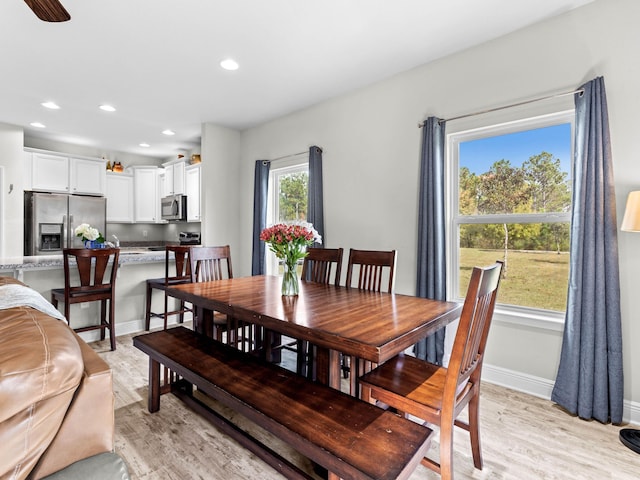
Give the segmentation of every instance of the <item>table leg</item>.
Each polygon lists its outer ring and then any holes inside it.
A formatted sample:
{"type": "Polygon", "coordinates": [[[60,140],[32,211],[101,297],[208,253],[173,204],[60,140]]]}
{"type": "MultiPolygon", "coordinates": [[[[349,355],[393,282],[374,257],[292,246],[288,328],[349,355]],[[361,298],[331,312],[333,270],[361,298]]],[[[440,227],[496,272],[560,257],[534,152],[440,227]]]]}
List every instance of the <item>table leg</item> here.
{"type": "Polygon", "coordinates": [[[158,412],[160,405],[160,366],[159,362],[149,357],[149,376],[148,399],[148,409],[150,413],[158,412]]]}
{"type": "Polygon", "coordinates": [[[336,389],[340,390],[341,381],[340,376],[341,372],[340,363],[340,355],[338,351],[332,350],[317,346],[316,349],[316,377],[318,381],[336,389]]]}
{"type": "Polygon", "coordinates": [[[213,311],[205,309],[199,306],[194,306],[195,314],[194,322],[193,327],[194,331],[202,335],[213,337],[213,311]]]}

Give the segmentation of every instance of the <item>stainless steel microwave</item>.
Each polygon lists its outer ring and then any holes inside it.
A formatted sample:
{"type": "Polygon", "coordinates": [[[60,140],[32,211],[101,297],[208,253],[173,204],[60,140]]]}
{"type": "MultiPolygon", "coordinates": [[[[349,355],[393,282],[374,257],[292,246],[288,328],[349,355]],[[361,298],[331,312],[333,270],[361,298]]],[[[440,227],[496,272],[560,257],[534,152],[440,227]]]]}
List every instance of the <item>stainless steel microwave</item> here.
{"type": "Polygon", "coordinates": [[[161,199],[161,216],[163,220],[180,221],[187,221],[187,195],[172,195],[161,199]]]}

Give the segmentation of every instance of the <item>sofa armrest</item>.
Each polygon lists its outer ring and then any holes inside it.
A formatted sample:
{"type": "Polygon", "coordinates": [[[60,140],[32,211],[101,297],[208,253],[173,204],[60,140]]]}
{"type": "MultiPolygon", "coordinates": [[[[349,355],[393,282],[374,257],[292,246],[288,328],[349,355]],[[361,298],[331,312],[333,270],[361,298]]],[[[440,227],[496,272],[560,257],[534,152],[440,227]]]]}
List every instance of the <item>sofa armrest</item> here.
{"type": "Polygon", "coordinates": [[[72,401],[83,374],[82,353],[72,330],[62,322],[29,307],[17,307],[0,311],[0,478],[24,479],[53,440],[63,422],[67,410],[72,401]]]}
{"type": "Polygon", "coordinates": [[[100,453],[113,451],[114,445],[114,398],[112,382],[112,373],[110,367],[96,352],[74,333],[78,341],[84,363],[84,371],[82,379],[62,424],[56,436],[32,472],[29,478],[36,480],[60,470],[77,461],[100,453]]]}
{"type": "Polygon", "coordinates": [[[44,478],[43,480],[129,480],[130,478],[127,466],[120,456],[114,453],[102,453],[74,463],[64,469],[44,478]]]}

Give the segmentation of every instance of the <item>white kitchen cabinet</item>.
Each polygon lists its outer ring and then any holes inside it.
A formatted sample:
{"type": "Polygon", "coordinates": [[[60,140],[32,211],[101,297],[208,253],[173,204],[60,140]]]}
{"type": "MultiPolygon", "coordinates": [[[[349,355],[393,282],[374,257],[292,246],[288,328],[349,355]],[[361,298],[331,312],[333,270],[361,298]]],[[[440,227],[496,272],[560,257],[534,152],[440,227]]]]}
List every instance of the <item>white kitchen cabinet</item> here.
{"type": "Polygon", "coordinates": [[[72,157],[69,159],[70,181],[70,193],[75,194],[101,195],[105,195],[106,191],[106,166],[103,160],[76,158],[72,157]]]}
{"type": "Polygon", "coordinates": [[[164,189],[163,196],[185,194],[185,170],[186,162],[182,160],[163,164],[164,168],[164,189]]]}
{"type": "Polygon", "coordinates": [[[133,176],[121,173],[106,173],[107,221],[107,222],[118,223],[134,223],[134,181],[133,176]]]}
{"type": "Polygon", "coordinates": [[[145,223],[157,223],[161,222],[159,214],[158,177],[158,168],[154,166],[141,166],[139,167],[132,167],[134,183],[134,221],[145,223]]]}
{"type": "Polygon", "coordinates": [[[187,196],[187,221],[200,222],[201,218],[201,164],[196,164],[185,167],[185,189],[187,196]]]}
{"type": "Polygon", "coordinates": [[[69,157],[36,152],[31,153],[31,189],[37,191],[69,193],[69,157]]]}
{"type": "Polygon", "coordinates": [[[105,194],[106,186],[106,171],[104,161],[100,159],[71,157],[53,152],[39,151],[26,151],[26,160],[28,164],[25,170],[28,174],[25,189],[48,192],[94,195],[100,196],[105,194]]]}

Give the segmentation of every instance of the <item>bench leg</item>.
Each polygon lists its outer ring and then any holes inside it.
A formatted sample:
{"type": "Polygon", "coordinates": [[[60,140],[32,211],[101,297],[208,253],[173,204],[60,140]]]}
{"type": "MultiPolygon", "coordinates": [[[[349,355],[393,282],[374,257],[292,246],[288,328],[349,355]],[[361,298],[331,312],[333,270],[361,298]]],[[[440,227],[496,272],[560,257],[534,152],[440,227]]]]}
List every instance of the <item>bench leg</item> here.
{"type": "Polygon", "coordinates": [[[149,357],[149,376],[148,399],[148,409],[150,413],[158,412],[160,405],[160,363],[149,357]]]}

